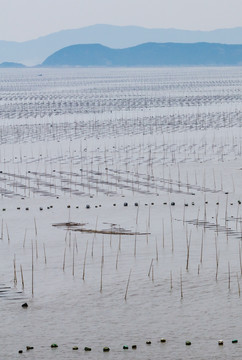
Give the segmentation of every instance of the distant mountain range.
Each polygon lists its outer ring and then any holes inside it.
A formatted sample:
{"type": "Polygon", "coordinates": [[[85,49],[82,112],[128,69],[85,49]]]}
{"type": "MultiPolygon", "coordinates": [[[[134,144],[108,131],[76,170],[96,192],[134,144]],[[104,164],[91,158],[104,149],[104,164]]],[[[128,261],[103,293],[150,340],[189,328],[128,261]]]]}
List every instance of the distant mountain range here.
{"type": "Polygon", "coordinates": [[[207,66],[214,65],[218,66],[225,65],[242,65],[242,45],[230,45],[203,43],[188,44],[174,43],[147,43],[137,46],[124,49],[112,49],[99,44],[79,45],[75,45],[64,48],[56,52],[50,56],[40,65],[46,67],[79,66],[183,66],[198,66],[203,65],[207,66]]]}
{"type": "Polygon", "coordinates": [[[70,30],[65,30],[42,37],[34,40],[23,42],[18,42],[0,41],[0,62],[19,62],[28,65],[34,65],[42,63],[47,57],[56,51],[68,46],[76,44],[101,44],[115,49],[131,47],[148,42],[165,43],[169,42],[180,43],[190,43],[203,42],[229,44],[242,44],[242,27],[229,29],[220,29],[212,31],[192,31],[173,29],[149,29],[140,27],[132,26],[93,25],[93,26],[70,30]]]}

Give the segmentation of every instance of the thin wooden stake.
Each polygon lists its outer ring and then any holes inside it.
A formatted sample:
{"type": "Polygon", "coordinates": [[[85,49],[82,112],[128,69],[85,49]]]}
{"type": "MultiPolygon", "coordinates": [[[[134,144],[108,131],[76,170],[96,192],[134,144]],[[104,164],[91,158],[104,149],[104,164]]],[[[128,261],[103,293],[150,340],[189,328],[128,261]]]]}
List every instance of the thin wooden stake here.
{"type": "Polygon", "coordinates": [[[37,238],[37,228],[36,219],[34,218],[35,231],[35,235],[37,238]]]}
{"type": "Polygon", "coordinates": [[[125,295],[124,300],[127,301],[128,288],[129,286],[131,274],[132,270],[130,269],[129,275],[127,283],[125,295]]]}
{"type": "Polygon", "coordinates": [[[242,265],[241,250],[241,245],[239,241],[239,254],[240,268],[240,273],[242,277],[242,265]]]}
{"type": "Polygon", "coordinates": [[[3,218],[2,220],[1,233],[1,240],[3,240],[3,226],[4,228],[3,222],[3,218]]]}
{"type": "Polygon", "coordinates": [[[10,238],[7,224],[6,223],[6,228],[8,241],[8,244],[10,244],[10,238]]]}
{"type": "Polygon", "coordinates": [[[32,298],[34,295],[34,254],[33,239],[31,243],[32,243],[32,298]]]}
{"type": "Polygon", "coordinates": [[[22,289],[24,289],[24,281],[23,272],[22,265],[20,265],[21,281],[22,281],[22,289]]]}
{"type": "Polygon", "coordinates": [[[66,252],[66,247],[64,251],[63,264],[63,273],[65,270],[65,266],[66,252]]]}
{"type": "Polygon", "coordinates": [[[100,287],[100,293],[102,293],[103,287],[103,264],[101,261],[101,272],[100,287]]]}
{"type": "Polygon", "coordinates": [[[16,256],[14,253],[14,258],[13,262],[14,266],[14,284],[16,287],[17,283],[17,279],[16,266],[16,256]]]}
{"type": "Polygon", "coordinates": [[[82,279],[85,280],[85,273],[86,261],[87,253],[88,245],[88,241],[87,239],[85,254],[83,268],[83,274],[82,279]]]}
{"type": "Polygon", "coordinates": [[[180,287],[181,295],[181,299],[183,299],[183,289],[182,274],[182,268],[180,271],[180,287]]]}
{"type": "Polygon", "coordinates": [[[230,264],[228,261],[228,287],[229,291],[231,287],[231,279],[230,268],[230,264]]]}
{"type": "Polygon", "coordinates": [[[26,237],[27,233],[27,229],[25,229],[24,239],[23,244],[23,248],[25,248],[26,237]]]}
{"type": "Polygon", "coordinates": [[[45,264],[47,264],[47,260],[46,253],[45,243],[43,243],[43,247],[44,253],[45,264]]]}
{"type": "Polygon", "coordinates": [[[148,277],[150,277],[151,269],[152,269],[153,261],[155,259],[152,258],[149,270],[148,275],[148,277]]]}
{"type": "Polygon", "coordinates": [[[202,265],[203,257],[203,253],[204,239],[204,230],[202,230],[202,234],[201,245],[200,258],[200,262],[202,265]]]}
{"type": "Polygon", "coordinates": [[[240,286],[238,274],[236,274],[237,280],[238,290],[239,298],[240,296],[240,286]]]}
{"type": "Polygon", "coordinates": [[[72,269],[72,275],[74,278],[75,266],[75,245],[73,242],[73,254],[72,269]]]}

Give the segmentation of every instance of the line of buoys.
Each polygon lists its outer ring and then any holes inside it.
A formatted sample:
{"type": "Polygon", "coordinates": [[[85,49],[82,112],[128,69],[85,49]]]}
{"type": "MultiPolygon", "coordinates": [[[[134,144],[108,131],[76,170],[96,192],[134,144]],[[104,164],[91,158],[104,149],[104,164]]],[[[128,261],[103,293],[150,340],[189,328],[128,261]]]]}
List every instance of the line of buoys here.
{"type": "MultiPolygon", "coordinates": [[[[85,207],[86,209],[90,209],[91,207],[91,205],[90,204],[86,204],[85,207]]],[[[124,207],[128,207],[128,203],[126,202],[124,202],[123,205],[124,207]]],[[[137,202],[135,202],[134,205],[136,207],[137,207],[141,205],[137,202]]],[[[96,208],[101,207],[103,206],[101,204],[93,206],[96,208]]],[[[46,209],[52,209],[53,207],[53,205],[49,206],[47,206],[46,209]]],[[[170,204],[171,206],[175,206],[175,202],[171,202],[170,204]]],[[[184,203],[184,206],[187,207],[190,205],[188,203],[184,203]]],[[[42,211],[45,209],[43,207],[39,207],[39,210],[42,211]]],[[[31,209],[28,207],[26,207],[25,210],[28,211],[31,209]]],[[[2,208],[2,211],[7,211],[7,209],[6,208],[2,208]]],[[[70,209],[71,207],[71,205],[67,205],[67,208],[70,209]]],[[[79,206],[75,206],[76,210],[77,209],[81,208],[79,206]]],[[[113,203],[113,206],[115,207],[118,205],[115,203],[113,203]]],[[[150,205],[155,205],[154,202],[151,202],[150,205]]],[[[167,202],[163,202],[163,205],[167,205],[167,202]]],[[[190,204],[194,206],[196,204],[193,202],[190,204]]],[[[21,210],[21,207],[17,207],[17,210],[21,210]]],[[[241,203],[241,202],[239,199],[238,202],[239,206],[241,203]]],[[[143,205],[147,206],[150,204],[146,203],[143,205]]],[[[205,204],[208,204],[208,201],[205,201],[205,204]]],[[[219,205],[218,201],[216,204],[217,205],[219,205]]],[[[230,205],[233,205],[233,203],[230,203],[230,205]]]]}
{"type": "MultiPolygon", "coordinates": [[[[224,341],[220,339],[219,341],[218,339],[218,344],[219,346],[223,346],[224,345],[224,341]]],[[[189,340],[188,339],[185,343],[186,346],[191,346],[192,344],[193,343],[189,340]]],[[[35,348],[32,346],[26,346],[26,351],[32,350],[35,348]]],[[[103,348],[103,352],[109,352],[110,350],[110,348],[106,346],[106,347],[103,348]]],[[[90,347],[84,347],[84,351],[89,352],[92,350],[90,347]]],[[[164,338],[160,338],[160,343],[165,343],[168,341],[164,338]]],[[[54,348],[58,348],[58,344],[54,343],[49,347],[54,348]]],[[[71,349],[76,351],[80,349],[79,348],[78,346],[73,346],[71,349]]],[[[137,345],[134,344],[130,347],[134,350],[138,349],[137,348],[137,345]]],[[[129,348],[129,346],[127,345],[123,345],[123,350],[128,350],[129,348]]],[[[238,340],[237,339],[233,339],[232,342],[232,344],[237,344],[238,342],[238,340]]],[[[150,345],[152,344],[151,340],[147,340],[146,343],[146,345],[150,345]]],[[[23,352],[23,350],[21,349],[17,352],[20,354],[24,353],[23,352]]]]}

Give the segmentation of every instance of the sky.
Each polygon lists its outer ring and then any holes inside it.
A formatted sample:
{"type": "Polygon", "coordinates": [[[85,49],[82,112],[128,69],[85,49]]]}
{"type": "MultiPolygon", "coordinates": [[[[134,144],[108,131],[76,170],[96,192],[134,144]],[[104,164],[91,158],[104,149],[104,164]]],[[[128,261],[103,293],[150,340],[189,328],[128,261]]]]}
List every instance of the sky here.
{"type": "Polygon", "coordinates": [[[129,25],[134,25],[143,26],[149,28],[174,28],[192,30],[211,30],[219,28],[229,28],[242,26],[242,0],[0,0],[0,40],[24,41],[32,39],[65,29],[74,29],[96,24],[129,25]]]}

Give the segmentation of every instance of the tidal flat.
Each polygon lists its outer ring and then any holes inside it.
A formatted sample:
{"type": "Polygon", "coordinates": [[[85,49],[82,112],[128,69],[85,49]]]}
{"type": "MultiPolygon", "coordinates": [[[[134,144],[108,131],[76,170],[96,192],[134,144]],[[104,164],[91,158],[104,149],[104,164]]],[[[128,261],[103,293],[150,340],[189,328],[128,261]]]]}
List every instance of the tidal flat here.
{"type": "Polygon", "coordinates": [[[0,359],[7,359],[115,359],[146,360],[151,359],[239,359],[242,355],[242,327],[240,318],[242,275],[241,241],[242,237],[242,96],[242,67],[237,67],[180,68],[97,68],[0,70],[0,275],[0,308],[1,314],[0,359]],[[102,351],[105,346],[111,348],[109,353],[102,351]],[[23,303],[28,303],[28,308],[21,308],[23,303]],[[53,343],[58,344],[58,348],[50,348],[53,343]],[[26,346],[34,346],[33,350],[26,350],[26,346]],[[88,346],[92,351],[83,351],[88,346]],[[222,339],[223,345],[217,343],[222,339]]]}

